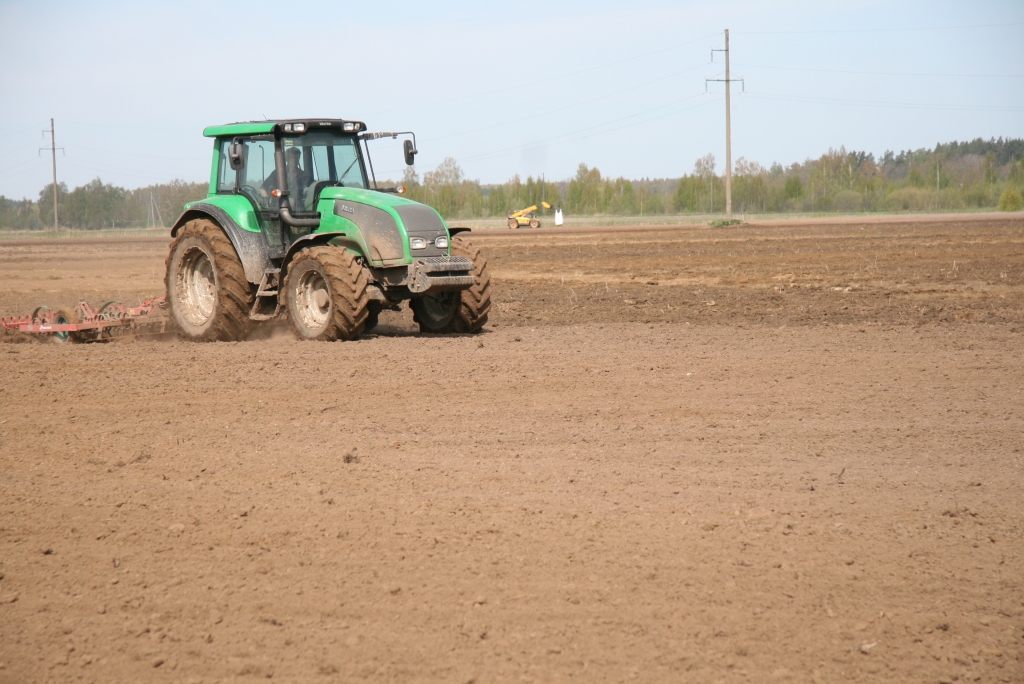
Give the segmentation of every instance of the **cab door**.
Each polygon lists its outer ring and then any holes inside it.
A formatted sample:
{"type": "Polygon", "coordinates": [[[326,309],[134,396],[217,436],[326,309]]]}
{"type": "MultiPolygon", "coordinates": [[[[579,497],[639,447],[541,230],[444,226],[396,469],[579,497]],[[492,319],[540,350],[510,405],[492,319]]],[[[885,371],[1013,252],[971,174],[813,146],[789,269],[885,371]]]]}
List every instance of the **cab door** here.
{"type": "Polygon", "coordinates": [[[250,202],[268,246],[268,254],[272,259],[284,256],[287,245],[282,234],[281,225],[277,212],[277,199],[271,194],[277,187],[276,164],[274,151],[275,141],[273,135],[258,135],[224,139],[222,143],[221,156],[222,161],[218,192],[231,192],[245,196],[250,202]],[[243,146],[243,167],[236,172],[227,164],[228,152],[227,147],[237,140],[243,146]]]}

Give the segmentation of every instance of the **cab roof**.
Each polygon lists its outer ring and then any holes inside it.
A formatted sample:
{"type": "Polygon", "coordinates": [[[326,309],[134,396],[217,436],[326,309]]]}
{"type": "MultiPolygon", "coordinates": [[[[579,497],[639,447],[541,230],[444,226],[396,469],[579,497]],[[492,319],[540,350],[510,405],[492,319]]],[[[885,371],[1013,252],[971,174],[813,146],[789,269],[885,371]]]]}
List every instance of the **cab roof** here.
{"type": "Polygon", "coordinates": [[[308,132],[316,130],[333,128],[355,133],[367,130],[364,122],[339,119],[320,118],[322,119],[293,119],[230,123],[223,125],[210,126],[204,129],[203,133],[204,137],[216,137],[242,135],[267,134],[279,131],[286,132],[292,132],[287,129],[297,124],[303,125],[303,130],[298,130],[293,132],[308,132]]]}

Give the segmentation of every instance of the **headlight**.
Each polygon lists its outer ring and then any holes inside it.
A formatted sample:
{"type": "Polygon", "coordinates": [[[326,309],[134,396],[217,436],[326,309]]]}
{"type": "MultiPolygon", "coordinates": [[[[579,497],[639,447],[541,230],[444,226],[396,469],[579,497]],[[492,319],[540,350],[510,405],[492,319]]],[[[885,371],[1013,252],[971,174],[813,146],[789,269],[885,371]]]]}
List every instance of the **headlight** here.
{"type": "Polygon", "coordinates": [[[410,239],[410,249],[425,249],[427,245],[426,239],[421,237],[414,237],[410,239]]]}
{"type": "Polygon", "coordinates": [[[434,244],[436,248],[442,249],[446,249],[448,246],[448,238],[444,236],[439,236],[434,240],[434,244]]]}

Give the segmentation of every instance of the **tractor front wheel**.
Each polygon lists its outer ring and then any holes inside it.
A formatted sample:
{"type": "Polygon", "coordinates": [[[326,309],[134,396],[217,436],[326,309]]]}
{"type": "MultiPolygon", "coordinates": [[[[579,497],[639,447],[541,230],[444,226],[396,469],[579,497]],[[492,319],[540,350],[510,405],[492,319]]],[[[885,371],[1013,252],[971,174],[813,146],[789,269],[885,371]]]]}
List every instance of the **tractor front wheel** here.
{"type": "Polygon", "coordinates": [[[487,261],[478,248],[462,237],[453,237],[451,247],[451,255],[468,258],[473,264],[474,284],[468,289],[461,291],[459,298],[459,308],[452,321],[453,331],[461,333],[478,333],[488,320],[488,313],[491,306],[491,281],[487,261]]]}
{"type": "Polygon", "coordinates": [[[474,284],[469,288],[458,292],[448,293],[437,299],[426,297],[414,299],[410,302],[414,312],[414,319],[420,326],[421,333],[478,333],[486,323],[491,305],[491,282],[487,262],[479,250],[468,241],[460,237],[454,237],[451,243],[451,255],[465,257],[473,263],[474,284]]]}
{"type": "Polygon", "coordinates": [[[536,229],[540,228],[540,221],[536,219],[534,219],[530,221],[530,227],[534,229],[536,229]]]}
{"type": "Polygon", "coordinates": [[[292,329],[300,339],[326,341],[355,339],[364,331],[369,315],[368,279],[362,267],[351,254],[340,248],[329,246],[314,246],[302,250],[294,258],[288,268],[284,284],[285,304],[292,329]]]}
{"type": "Polygon", "coordinates": [[[431,296],[418,297],[410,300],[410,306],[414,313],[414,321],[419,324],[421,333],[446,333],[455,332],[452,323],[459,307],[460,292],[445,292],[435,297],[431,296]]]}
{"type": "Polygon", "coordinates": [[[221,228],[208,219],[195,219],[185,224],[172,242],[166,262],[166,291],[172,320],[184,337],[199,341],[231,341],[244,339],[252,329],[249,314],[254,298],[252,288],[246,279],[243,267],[231,243],[221,228]]]}

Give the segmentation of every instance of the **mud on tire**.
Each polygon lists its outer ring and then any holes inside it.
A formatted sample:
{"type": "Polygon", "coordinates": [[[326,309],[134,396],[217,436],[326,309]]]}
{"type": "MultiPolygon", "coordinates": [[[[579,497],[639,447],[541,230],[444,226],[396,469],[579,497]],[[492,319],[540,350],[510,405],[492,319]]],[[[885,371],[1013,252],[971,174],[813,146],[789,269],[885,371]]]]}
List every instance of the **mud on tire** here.
{"type": "Polygon", "coordinates": [[[355,339],[364,331],[369,315],[368,278],[361,264],[347,250],[330,246],[315,246],[304,249],[295,255],[288,268],[283,291],[290,326],[300,339],[326,341],[355,339]]]}
{"type": "Polygon", "coordinates": [[[479,250],[463,237],[453,237],[451,251],[452,256],[460,256],[470,259],[474,265],[474,283],[472,287],[461,292],[459,308],[451,323],[452,331],[460,333],[478,333],[486,323],[491,305],[491,279],[486,260],[479,250]]]}
{"type": "Polygon", "coordinates": [[[221,228],[208,219],[195,219],[183,225],[171,244],[166,263],[165,283],[171,318],[182,336],[196,341],[231,341],[245,339],[253,326],[249,314],[254,298],[252,288],[245,276],[243,267],[231,243],[221,228]]]}

